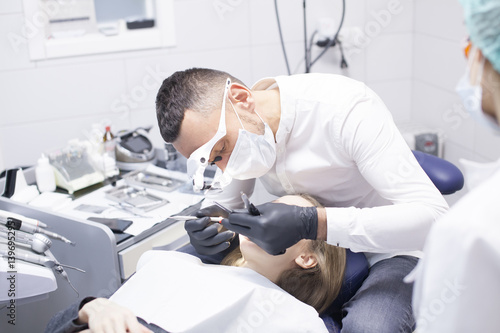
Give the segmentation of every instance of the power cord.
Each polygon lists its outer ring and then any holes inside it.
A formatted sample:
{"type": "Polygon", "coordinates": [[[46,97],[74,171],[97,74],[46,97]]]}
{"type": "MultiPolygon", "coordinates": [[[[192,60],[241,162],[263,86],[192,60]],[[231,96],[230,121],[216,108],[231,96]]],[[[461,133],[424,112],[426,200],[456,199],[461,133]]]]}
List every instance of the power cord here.
{"type": "Polygon", "coordinates": [[[306,0],[303,0],[303,18],[304,38],[304,49],[305,71],[307,74],[310,70],[310,65],[309,67],[310,61],[310,47],[308,51],[308,46],[307,37],[308,39],[307,32],[307,27],[306,6],[306,0]]]}
{"type": "Polygon", "coordinates": [[[347,68],[348,66],[347,62],[344,55],[344,51],[343,49],[342,42],[339,40],[337,40],[341,54],[341,62],[340,67],[343,69],[347,68]]]}
{"type": "MultiPolygon", "coordinates": [[[[328,40],[328,41],[321,53],[309,64],[309,68],[311,68],[326,52],[329,48],[336,45],[336,43],[339,43],[338,38],[339,33],[343,25],[345,17],[345,13],[346,5],[345,0],[342,0],[342,14],[340,23],[338,28],[333,38],[328,40]]],[[[343,69],[342,65],[344,64],[347,68],[347,63],[343,54],[343,51],[341,51],[342,57],[341,66],[343,69]]]]}
{"type": "MultiPolygon", "coordinates": [[[[340,67],[345,68],[349,67],[345,58],[341,42],[337,39],[344,22],[345,17],[346,1],[342,0],[342,17],[338,28],[333,38],[322,41],[317,43],[318,46],[324,47],[324,49],[317,55],[315,59],[311,61],[311,52],[314,41],[314,38],[318,31],[314,31],[309,41],[309,43],[307,35],[306,0],[303,0],[304,48],[305,73],[309,73],[311,68],[326,52],[331,47],[333,47],[338,44],[341,54],[341,62],[340,67]]],[[[277,0],[274,0],[276,17],[277,21],[280,39],[281,44],[288,74],[291,75],[288,59],[283,37],[279,15],[277,0]]]]}
{"type": "Polygon", "coordinates": [[[277,0],[274,0],[276,17],[277,21],[280,38],[282,48],[288,75],[291,75],[289,64],[283,38],[280,20],[279,15],[278,5],[277,4],[277,0]]]}

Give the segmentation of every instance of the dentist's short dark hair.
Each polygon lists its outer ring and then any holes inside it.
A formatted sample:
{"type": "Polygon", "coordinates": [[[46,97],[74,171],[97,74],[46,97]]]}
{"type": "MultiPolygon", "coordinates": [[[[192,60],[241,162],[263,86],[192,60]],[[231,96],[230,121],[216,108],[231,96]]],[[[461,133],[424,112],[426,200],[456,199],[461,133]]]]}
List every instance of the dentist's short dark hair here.
{"type": "Polygon", "coordinates": [[[213,111],[221,108],[225,82],[228,77],[234,82],[244,85],[242,81],[225,72],[211,69],[201,68],[192,68],[182,71],[176,72],[163,81],[156,98],[156,111],[158,123],[161,135],[164,141],[170,143],[175,141],[179,135],[181,124],[184,118],[184,114],[187,109],[202,113],[208,116],[213,111]]]}

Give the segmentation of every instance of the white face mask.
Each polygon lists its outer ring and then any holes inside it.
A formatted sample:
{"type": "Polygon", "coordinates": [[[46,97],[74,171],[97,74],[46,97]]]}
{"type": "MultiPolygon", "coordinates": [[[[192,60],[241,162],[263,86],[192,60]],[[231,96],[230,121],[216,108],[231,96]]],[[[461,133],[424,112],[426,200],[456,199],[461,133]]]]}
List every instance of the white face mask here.
{"type": "Polygon", "coordinates": [[[484,65],[484,58],[481,66],[476,85],[472,85],[470,82],[470,73],[469,68],[457,84],[456,91],[461,98],[466,111],[478,122],[482,125],[489,128],[496,135],[500,135],[500,127],[495,119],[491,116],[485,113],[482,109],[482,92],[481,82],[484,65]]]}
{"type": "Polygon", "coordinates": [[[269,126],[262,119],[258,113],[257,114],[265,126],[265,131],[264,135],[260,135],[247,131],[244,127],[234,107],[231,102],[231,105],[235,111],[242,127],[239,131],[238,138],[229,159],[224,173],[232,178],[241,180],[257,178],[263,176],[271,169],[275,162],[276,158],[276,146],[273,133],[269,126]]]}

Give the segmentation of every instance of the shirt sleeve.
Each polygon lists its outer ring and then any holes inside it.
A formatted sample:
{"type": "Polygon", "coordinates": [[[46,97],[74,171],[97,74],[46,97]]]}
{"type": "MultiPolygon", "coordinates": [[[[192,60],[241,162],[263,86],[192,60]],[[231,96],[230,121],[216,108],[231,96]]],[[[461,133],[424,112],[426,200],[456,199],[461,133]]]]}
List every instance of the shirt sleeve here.
{"type": "Polygon", "coordinates": [[[51,318],[45,330],[46,333],[62,333],[79,332],[85,329],[89,329],[87,324],[76,324],[76,320],[78,319],[78,313],[81,308],[87,303],[95,299],[95,297],[85,297],[81,302],[75,303],[66,309],[59,312],[51,318]]]}
{"type": "Polygon", "coordinates": [[[500,231],[498,201],[500,194],[500,172],[497,177],[491,179],[477,190],[471,191],[458,202],[454,206],[446,216],[433,226],[426,241],[423,259],[419,262],[418,269],[414,275],[415,279],[413,301],[413,306],[419,332],[435,333],[440,332],[497,332],[500,325],[500,318],[497,311],[500,307],[500,285],[497,280],[500,275],[500,231]]]}
{"type": "Polygon", "coordinates": [[[332,128],[333,141],[337,144],[339,149],[356,164],[360,173],[379,195],[392,204],[369,208],[348,207],[344,208],[327,208],[327,222],[328,226],[327,243],[348,248],[356,252],[372,252],[383,253],[397,251],[408,251],[421,250],[430,228],[435,220],[447,211],[448,205],[440,193],[420,166],[393,121],[392,116],[378,96],[367,88],[367,94],[344,114],[340,121],[336,121],[332,128]]]}

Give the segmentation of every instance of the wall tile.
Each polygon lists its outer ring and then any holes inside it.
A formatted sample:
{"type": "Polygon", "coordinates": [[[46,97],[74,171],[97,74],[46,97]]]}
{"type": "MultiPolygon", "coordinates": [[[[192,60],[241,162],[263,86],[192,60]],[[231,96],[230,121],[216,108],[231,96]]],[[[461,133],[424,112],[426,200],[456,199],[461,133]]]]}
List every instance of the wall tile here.
{"type": "Polygon", "coordinates": [[[490,161],[495,161],[500,159],[500,136],[493,134],[491,130],[480,124],[475,121],[475,127],[474,150],[478,155],[484,157],[490,161]]]}
{"type": "Polygon", "coordinates": [[[10,70],[31,68],[35,67],[34,63],[30,62],[28,50],[28,41],[22,32],[23,20],[23,14],[6,14],[4,15],[0,15],[0,37],[0,51],[0,71],[5,70],[10,70]]]}
{"type": "Polygon", "coordinates": [[[172,74],[176,71],[183,70],[193,67],[200,67],[211,68],[226,71],[246,82],[252,77],[250,67],[250,48],[233,48],[228,50],[216,50],[164,55],[160,57],[136,58],[126,61],[126,90],[114,96],[115,108],[122,110],[131,111],[142,108],[149,108],[154,110],[154,104],[158,90],[163,80],[172,74]],[[123,103],[121,96],[124,94],[131,97],[129,103],[123,103]]]}
{"type": "MultiPolygon", "coordinates": [[[[260,45],[280,43],[280,39],[279,34],[274,1],[262,0],[253,0],[249,2],[250,4],[250,41],[252,45],[260,45]]],[[[298,42],[304,40],[302,5],[302,1],[278,1],[278,8],[283,38],[285,42],[298,42]]],[[[312,34],[312,29],[308,31],[312,34]]]]}
{"type": "Polygon", "coordinates": [[[392,114],[395,122],[398,123],[404,123],[409,121],[411,116],[412,84],[411,80],[405,80],[401,81],[395,81],[367,83],[369,87],[375,91],[382,99],[392,114]]]}
{"type": "MultiPolygon", "coordinates": [[[[20,0],[6,0],[8,1],[4,1],[0,2],[0,14],[11,13],[22,13],[23,8],[22,7],[22,1],[20,0]]],[[[0,19],[3,20],[3,19],[4,18],[0,19]]]]}
{"type": "MultiPolygon", "coordinates": [[[[367,20],[366,13],[367,3],[372,0],[350,0],[346,2],[345,20],[344,25],[345,27],[354,26],[359,26],[363,25],[367,20]]],[[[340,6],[340,1],[337,1],[337,4],[334,4],[335,12],[339,12],[341,7],[340,6]]],[[[332,4],[332,1],[328,0],[321,0],[327,4],[332,4]]],[[[320,17],[320,13],[319,12],[316,17],[320,17]]],[[[321,14],[324,15],[324,13],[321,14]]]]}
{"type": "MultiPolygon", "coordinates": [[[[348,53],[344,47],[345,60],[346,60],[348,67],[346,68],[341,68],[341,55],[338,47],[335,47],[326,52],[314,65],[311,70],[311,72],[331,73],[344,75],[360,81],[366,82],[365,58],[365,54],[348,53]]],[[[317,53],[313,51],[313,55],[317,53]]]]}
{"type": "Polygon", "coordinates": [[[131,59],[154,57],[161,57],[171,55],[173,47],[168,48],[159,48],[138,50],[123,52],[118,52],[94,54],[59,58],[55,58],[38,61],[36,63],[36,67],[39,68],[63,66],[82,64],[90,64],[102,62],[114,62],[131,59]]]}
{"type": "Polygon", "coordinates": [[[185,0],[180,1],[176,0],[174,9],[176,18],[175,29],[177,44],[173,52],[199,51],[221,49],[246,46],[250,45],[249,32],[250,22],[248,1],[233,2],[234,6],[225,1],[185,0]],[[219,3],[227,4],[231,9],[221,9],[217,10],[215,5],[219,3]]]}
{"type": "Polygon", "coordinates": [[[163,147],[164,142],[160,134],[155,111],[154,109],[140,109],[136,110],[130,114],[130,122],[132,125],[129,129],[134,129],[138,127],[147,127],[152,126],[152,128],[149,132],[148,136],[151,141],[155,147],[163,147]]]}
{"type": "Polygon", "coordinates": [[[463,11],[459,1],[453,0],[441,0],[437,1],[433,0],[417,0],[415,3],[415,32],[441,38],[456,42],[462,42],[467,35],[464,23],[463,15],[463,11]]]}
{"type": "Polygon", "coordinates": [[[369,39],[366,48],[366,81],[369,82],[389,80],[411,79],[412,75],[413,46],[411,33],[402,33],[400,34],[382,34],[369,39]]]}
{"type": "Polygon", "coordinates": [[[125,78],[122,62],[106,62],[84,65],[66,66],[19,71],[5,72],[0,76],[0,90],[2,94],[0,101],[0,108],[9,115],[0,119],[0,125],[31,122],[36,123],[40,121],[71,118],[77,116],[111,112],[111,102],[125,90],[125,78]]]}
{"type": "MultiPolygon", "coordinates": [[[[339,48],[335,47],[330,49],[316,61],[310,70],[312,72],[342,74],[364,82],[365,76],[365,58],[363,54],[349,54],[345,52],[348,68],[343,70],[340,66],[341,58],[339,48]]],[[[281,45],[277,44],[269,45],[257,45],[252,47],[250,60],[252,64],[252,74],[256,80],[266,76],[286,75],[287,71],[284,57],[281,45]]],[[[305,50],[302,42],[287,42],[285,45],[291,73],[296,74],[305,73],[305,63],[304,58],[305,50]]],[[[323,49],[313,46],[311,59],[315,59],[323,49]]]]}
{"type": "Polygon", "coordinates": [[[454,91],[457,83],[463,74],[466,68],[466,61],[463,53],[462,44],[458,42],[445,40],[444,39],[420,34],[415,34],[414,41],[414,77],[419,80],[450,91],[454,91]]]}
{"type": "Polygon", "coordinates": [[[60,148],[65,147],[68,141],[75,138],[80,139],[85,139],[88,132],[91,128],[91,124],[96,123],[103,123],[109,121],[113,124],[112,131],[116,127],[122,127],[119,119],[108,118],[106,121],[100,114],[87,117],[83,117],[61,118],[50,121],[31,122],[0,127],[0,150],[4,155],[4,168],[12,168],[22,166],[34,165],[42,152],[48,152],[60,148]],[[16,138],[13,143],[12,138],[16,138]],[[27,135],[18,135],[22,133],[27,135]]]}
{"type": "Polygon", "coordinates": [[[412,120],[420,124],[426,125],[432,129],[440,129],[444,131],[445,137],[445,144],[449,141],[458,144],[471,151],[474,149],[474,124],[465,110],[458,95],[425,83],[415,80],[413,84],[412,105],[412,120]]]}
{"type": "MultiPolygon", "coordinates": [[[[287,75],[287,70],[281,46],[276,44],[272,45],[253,46],[251,50],[251,67],[252,79],[251,83],[246,83],[251,85],[261,78],[268,77],[272,77],[280,75],[287,75]]],[[[286,47],[290,69],[293,74],[304,73],[304,63],[303,59],[304,53],[303,44],[299,42],[288,42],[286,47]]]]}
{"type": "MultiPolygon", "coordinates": [[[[252,46],[251,53],[252,72],[254,79],[252,83],[264,77],[267,77],[287,74],[286,66],[281,47],[280,45],[267,45],[265,46],[252,46]]],[[[356,56],[347,59],[349,67],[346,69],[340,69],[340,56],[338,48],[332,48],[319,59],[311,68],[311,72],[320,73],[328,73],[344,75],[364,82],[365,75],[364,56],[356,56]]],[[[305,72],[304,61],[304,53],[303,44],[299,42],[288,42],[286,46],[290,68],[292,74],[299,74],[305,72]]],[[[314,49],[313,58],[320,52],[314,49]]]]}
{"type": "MultiPolygon", "coordinates": [[[[251,29],[251,41],[253,45],[267,44],[280,43],[274,2],[266,0],[251,0],[250,5],[251,29]]],[[[304,41],[303,8],[301,1],[293,1],[283,0],[278,2],[279,13],[283,36],[285,42],[295,42],[304,41]]],[[[307,27],[307,40],[311,38],[313,33],[318,27],[318,18],[330,18],[334,20],[335,28],[340,24],[342,13],[342,5],[341,1],[335,2],[328,0],[320,0],[306,3],[307,27]]],[[[343,27],[360,26],[364,24],[365,14],[365,0],[350,0],[347,4],[343,27]]]]}
{"type": "Polygon", "coordinates": [[[368,0],[367,5],[366,22],[377,22],[382,28],[382,33],[405,32],[413,32],[414,16],[414,8],[413,0],[368,0]]]}

